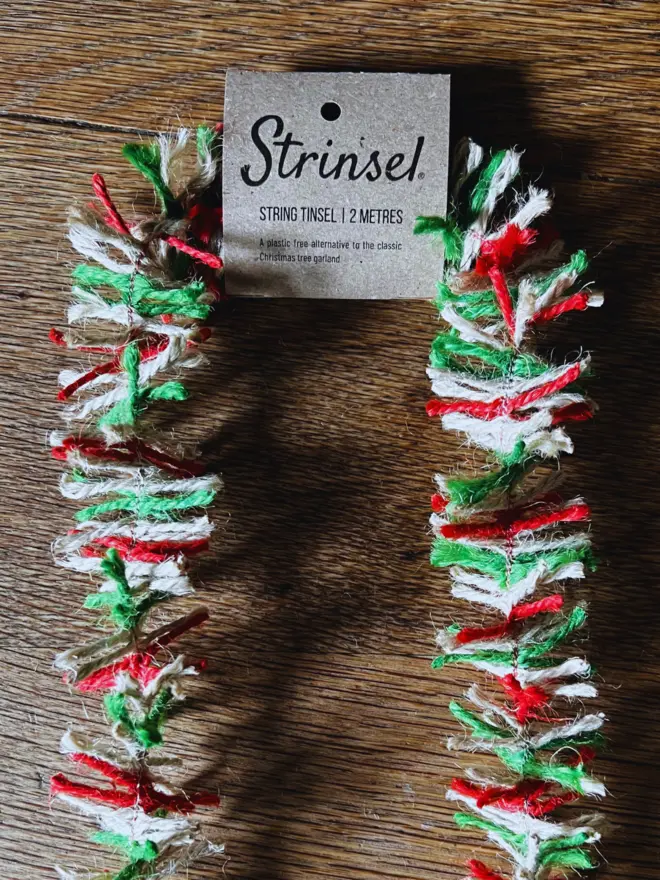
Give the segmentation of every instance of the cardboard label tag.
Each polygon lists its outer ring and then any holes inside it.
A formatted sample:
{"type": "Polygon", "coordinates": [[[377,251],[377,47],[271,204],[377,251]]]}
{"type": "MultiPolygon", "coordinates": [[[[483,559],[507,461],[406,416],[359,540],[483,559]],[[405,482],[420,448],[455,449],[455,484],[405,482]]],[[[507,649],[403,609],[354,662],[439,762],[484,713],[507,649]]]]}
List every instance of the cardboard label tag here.
{"type": "Polygon", "coordinates": [[[449,125],[449,76],[393,73],[270,73],[229,70],[226,81],[223,176],[224,252],[227,292],[231,295],[362,299],[431,298],[442,269],[440,247],[435,258],[425,237],[412,236],[417,215],[444,215],[446,209],[449,125]]]}

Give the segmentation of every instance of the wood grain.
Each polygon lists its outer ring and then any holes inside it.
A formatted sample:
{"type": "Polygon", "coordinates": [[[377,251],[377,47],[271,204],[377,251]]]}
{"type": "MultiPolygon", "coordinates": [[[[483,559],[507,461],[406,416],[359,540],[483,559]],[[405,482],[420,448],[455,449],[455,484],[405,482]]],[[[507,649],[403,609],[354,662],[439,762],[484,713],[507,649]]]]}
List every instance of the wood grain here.
{"type": "MultiPolygon", "coordinates": [[[[56,805],[47,811],[47,778],[60,765],[57,740],[71,719],[102,729],[98,703],[69,695],[49,666],[54,652],[89,634],[90,617],[79,610],[86,583],[53,568],[48,543],[69,526],[72,509],[57,495],[58,466],[48,458],[45,435],[58,420],[54,381],[66,358],[45,341],[49,326],[61,323],[72,256],[64,239],[64,220],[70,200],[87,198],[89,174],[102,169],[121,202],[141,196],[140,186],[116,158],[127,134],[221,117],[224,69],[231,65],[263,69],[447,70],[453,74],[453,133],[471,132],[491,144],[527,144],[529,165],[556,189],[558,220],[572,242],[588,246],[609,301],[600,314],[575,317],[558,349],[595,348],[599,421],[576,431],[577,454],[566,466],[567,478],[596,508],[594,532],[604,563],[583,590],[593,610],[590,650],[603,677],[603,709],[610,715],[611,750],[599,763],[612,795],[603,808],[616,826],[603,846],[603,878],[659,879],[660,771],[657,725],[660,630],[657,510],[659,395],[655,369],[660,342],[658,286],[658,4],[628,0],[567,4],[560,0],[525,2],[345,0],[334,2],[118,0],[15,0],[0,13],[4,62],[0,70],[0,244],[0,424],[2,448],[0,527],[3,683],[0,699],[0,872],[11,880],[51,878],[53,862],[92,864],[98,849],[86,843],[79,823],[56,805]]],[[[170,745],[185,756],[197,782],[224,793],[223,809],[208,821],[209,832],[227,843],[227,860],[194,869],[191,879],[224,875],[243,880],[365,880],[384,877],[427,880],[462,876],[461,863],[483,842],[454,828],[442,789],[458,767],[443,745],[451,723],[445,705],[468,681],[464,672],[431,672],[433,624],[447,624],[460,610],[447,597],[447,578],[427,565],[426,507],[433,471],[453,467],[467,456],[423,414],[426,351],[435,328],[434,311],[425,303],[243,301],[222,306],[208,350],[211,362],[195,378],[193,399],[169,426],[180,435],[186,418],[228,487],[214,513],[219,526],[213,553],[202,563],[200,592],[214,616],[197,648],[210,656],[211,669],[171,728],[170,745]]]]}

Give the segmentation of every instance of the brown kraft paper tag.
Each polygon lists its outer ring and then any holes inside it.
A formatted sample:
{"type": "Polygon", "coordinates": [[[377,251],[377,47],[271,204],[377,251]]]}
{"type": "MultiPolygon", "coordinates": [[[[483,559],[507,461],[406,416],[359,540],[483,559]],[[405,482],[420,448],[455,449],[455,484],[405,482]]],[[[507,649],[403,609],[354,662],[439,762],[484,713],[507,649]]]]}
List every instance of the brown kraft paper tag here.
{"type": "Polygon", "coordinates": [[[431,298],[442,269],[442,247],[430,253],[427,239],[412,235],[416,216],[446,214],[449,125],[449,76],[394,73],[278,73],[229,70],[227,75],[224,126],[223,195],[224,254],[227,294],[252,296],[356,299],[431,298]]]}

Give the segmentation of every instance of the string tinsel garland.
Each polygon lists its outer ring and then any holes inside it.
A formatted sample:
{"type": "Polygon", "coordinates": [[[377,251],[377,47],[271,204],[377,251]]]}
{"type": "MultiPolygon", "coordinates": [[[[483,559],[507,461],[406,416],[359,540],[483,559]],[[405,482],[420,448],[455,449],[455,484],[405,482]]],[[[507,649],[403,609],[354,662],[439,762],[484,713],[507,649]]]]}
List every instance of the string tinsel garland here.
{"type": "MultiPolygon", "coordinates": [[[[602,296],[579,282],[588,264],[583,250],[562,261],[562,243],[547,232],[530,226],[551,208],[549,193],[530,185],[522,196],[515,189],[521,153],[509,149],[487,157],[479,146],[467,140],[458,146],[448,218],[419,217],[414,232],[439,236],[444,244],[446,266],[437,301],[441,318],[450,326],[433,340],[428,373],[435,398],[427,404],[427,413],[489,455],[490,464],[482,476],[436,476],[437,493],[432,496],[433,566],[450,568],[452,595],[497,613],[497,619],[482,626],[452,624],[436,636],[441,653],[432,665],[467,664],[487,674],[485,684],[474,684],[466,693],[466,703],[452,701],[448,707],[465,731],[449,740],[449,748],[497,757],[503,766],[496,771],[490,758],[453,781],[446,795],[463,806],[454,816],[459,827],[479,830],[508,854],[515,880],[556,880],[572,869],[594,868],[592,846],[599,840],[603,822],[597,814],[584,815],[567,806],[581,796],[603,797],[605,786],[590,773],[605,716],[587,710],[583,701],[597,696],[588,661],[566,650],[587,617],[583,603],[570,602],[558,586],[594,568],[588,531],[589,508],[583,499],[560,491],[559,457],[574,450],[565,425],[591,418],[595,406],[584,395],[580,382],[589,372],[589,355],[556,366],[535,350],[536,329],[566,313],[602,304],[602,296]]],[[[473,880],[504,880],[504,875],[474,858],[467,863],[473,880]]]]}
{"type": "MultiPolygon", "coordinates": [[[[512,192],[521,154],[509,149],[485,159],[482,149],[468,141],[460,147],[448,218],[419,217],[415,232],[442,236],[447,268],[437,296],[441,317],[451,326],[433,341],[429,374],[436,399],[427,411],[493,457],[492,470],[480,477],[437,477],[438,492],[432,497],[433,565],[450,567],[455,596],[498,611],[502,620],[489,626],[451,626],[437,636],[441,654],[433,664],[466,663],[489,674],[500,695],[476,685],[466,693],[473,709],[454,701],[449,706],[467,734],[450,740],[450,747],[497,756],[505,769],[473,768],[452,783],[448,796],[470,810],[455,814],[459,826],[480,829],[511,856],[515,880],[554,880],[567,870],[593,867],[590,849],[600,838],[598,815],[549,817],[582,795],[603,796],[605,787],[589,773],[604,716],[583,710],[581,700],[597,696],[586,660],[564,654],[565,645],[587,616],[581,603],[570,608],[555,585],[594,568],[587,531],[572,524],[588,522],[589,510],[584,500],[560,495],[559,454],[573,451],[565,423],[590,419],[594,407],[577,384],[590,368],[588,355],[556,367],[533,351],[534,329],[567,312],[601,304],[602,296],[577,283],[588,265],[583,251],[560,264],[561,244],[529,226],[551,208],[549,194],[530,185],[522,199],[512,192]],[[581,705],[574,718],[565,717],[566,705],[581,705]]],[[[51,331],[54,343],[104,357],[100,365],[60,375],[68,431],[52,435],[53,455],[69,465],[60,485],[65,497],[85,502],[74,529],[54,543],[57,564],[100,578],[99,589],[85,600],[115,632],[58,655],[56,665],[80,692],[102,691],[112,735],[105,744],[71,728],[63,737],[62,750],[84,776],[81,781],[59,773],[52,778],[51,793],[97,821],[101,829],[93,839],[127,856],[121,871],[85,873],[91,880],[133,880],[172,876],[202,855],[223,849],[208,842],[191,816],[197,806],[219,804],[215,794],[177,792],[163,781],[163,772],[178,761],[158,752],[169,712],[183,697],[182,682],[204,665],[170,653],[170,645],[209,618],[205,607],[158,627],[150,623],[151,612],[165,602],[192,592],[187,570],[189,558],[205,550],[213,526],[201,511],[212,502],[220,482],[194,459],[169,450],[148,417],[152,404],[187,397],[178,374],[201,363],[198,348],[210,332],[205,324],[217,293],[221,232],[219,132],[202,127],[197,131],[198,171],[185,188],[175,188],[173,169],[189,140],[187,132],[146,145],[127,144],[123,153],[153,185],[161,210],[157,216],[128,224],[117,210],[100,175],[93,175],[93,188],[102,208],[76,211],[69,230],[73,246],[90,261],[75,268],[69,332],[51,331]]],[[[474,880],[504,880],[501,874],[474,858],[468,863],[474,880]]],[[[61,879],[75,880],[84,876],[58,867],[61,879]]]]}
{"type": "Polygon", "coordinates": [[[170,449],[149,415],[163,401],[182,401],[188,394],[179,377],[202,362],[198,347],[210,334],[206,323],[217,295],[221,260],[220,131],[201,126],[196,133],[196,171],[185,187],[176,186],[177,168],[186,159],[189,132],[160,137],[150,144],[126,144],[122,153],[152,184],[161,210],[154,216],[128,223],[118,211],[100,174],[91,179],[98,204],[73,212],[69,229],[71,244],[87,261],[73,269],[73,303],[68,310],[68,331],[51,331],[51,340],[64,347],[101,358],[95,366],[63,371],[59,376],[67,431],[52,434],[53,455],[69,467],[61,481],[62,495],[86,505],[76,513],[76,527],[53,543],[56,564],[99,580],[98,587],[83,604],[100,617],[101,637],[60,653],[54,664],[78,691],[103,693],[104,709],[112,732],[103,742],[72,728],[65,733],[60,748],[74,766],[75,778],[58,772],[51,780],[51,793],[100,825],[92,840],[123,854],[127,864],[117,873],[56,868],[62,880],[132,880],[173,876],[202,855],[223,850],[205,839],[192,815],[198,806],[218,806],[216,794],[179,791],[166,783],[166,772],[181,763],[160,751],[166,719],[183,697],[183,683],[205,665],[172,652],[180,637],[207,621],[208,611],[201,606],[180,617],[158,625],[153,613],[166,603],[192,593],[187,561],[206,549],[213,526],[204,512],[221,485],[217,475],[206,475],[200,462],[170,449]]]}

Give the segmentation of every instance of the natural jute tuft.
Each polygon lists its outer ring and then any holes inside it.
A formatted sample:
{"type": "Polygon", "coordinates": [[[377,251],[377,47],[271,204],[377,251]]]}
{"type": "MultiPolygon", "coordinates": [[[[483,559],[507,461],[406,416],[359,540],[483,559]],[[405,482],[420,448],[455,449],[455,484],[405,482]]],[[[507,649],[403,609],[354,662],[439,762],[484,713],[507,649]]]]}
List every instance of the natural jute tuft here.
{"type": "Polygon", "coordinates": [[[605,786],[592,775],[591,765],[602,736],[603,714],[587,710],[585,701],[596,697],[589,663],[569,647],[588,616],[582,604],[570,603],[562,587],[594,567],[588,530],[589,509],[583,499],[561,492],[559,456],[574,450],[565,425],[591,418],[595,406],[583,395],[582,380],[590,370],[588,354],[557,366],[540,356],[534,344],[537,328],[568,312],[602,304],[602,295],[579,283],[588,261],[581,250],[562,262],[562,244],[543,224],[531,225],[551,209],[549,193],[532,186],[516,189],[521,154],[511,149],[487,157],[478,145],[466,141],[459,146],[449,216],[418,218],[415,231],[442,237],[447,265],[437,293],[440,316],[448,326],[433,342],[428,373],[435,396],[426,411],[488,455],[489,465],[479,476],[436,476],[438,492],[432,498],[433,566],[450,568],[453,596],[492,611],[496,619],[479,626],[453,624],[438,634],[439,655],[432,666],[464,663],[486,673],[486,685],[472,685],[463,701],[448,705],[464,733],[449,740],[449,747],[489,757],[452,783],[447,796],[462,806],[454,817],[460,827],[480,830],[507,854],[511,865],[504,874],[473,858],[467,863],[473,880],[553,880],[595,865],[592,852],[601,835],[600,817],[569,806],[580,797],[603,797],[605,786]],[[496,771],[491,755],[500,760],[502,768],[496,771]]]}

